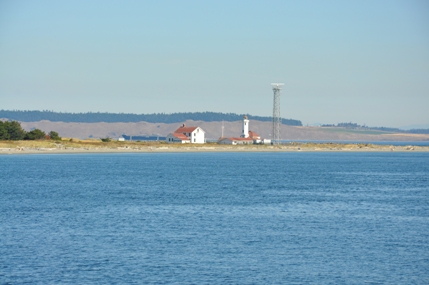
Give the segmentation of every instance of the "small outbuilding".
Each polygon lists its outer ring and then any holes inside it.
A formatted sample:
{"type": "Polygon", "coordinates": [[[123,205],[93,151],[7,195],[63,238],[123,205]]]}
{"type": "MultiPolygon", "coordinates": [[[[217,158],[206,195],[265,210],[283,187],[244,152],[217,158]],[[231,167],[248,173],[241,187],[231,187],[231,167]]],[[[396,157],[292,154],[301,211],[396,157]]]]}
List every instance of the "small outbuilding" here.
{"type": "Polygon", "coordinates": [[[166,138],[166,142],[171,143],[190,143],[190,141],[188,137],[183,134],[177,133],[169,133],[166,138]]]}
{"type": "Polygon", "coordinates": [[[220,138],[218,142],[220,144],[238,145],[241,144],[253,144],[253,139],[251,138],[245,138],[241,137],[237,138],[233,137],[227,137],[225,138],[220,138]]]}
{"type": "Polygon", "coordinates": [[[262,143],[261,142],[261,137],[256,133],[252,131],[249,131],[248,133],[248,137],[252,139],[253,141],[253,143],[258,144],[262,143]]]}

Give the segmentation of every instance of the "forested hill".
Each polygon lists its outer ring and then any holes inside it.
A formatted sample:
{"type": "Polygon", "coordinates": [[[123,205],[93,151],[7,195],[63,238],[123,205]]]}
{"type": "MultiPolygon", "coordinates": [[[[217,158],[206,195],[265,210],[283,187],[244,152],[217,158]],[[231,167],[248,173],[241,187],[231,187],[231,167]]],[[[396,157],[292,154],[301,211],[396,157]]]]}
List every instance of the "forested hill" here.
{"type": "MultiPolygon", "coordinates": [[[[88,123],[107,122],[111,123],[116,122],[138,122],[143,121],[153,123],[179,123],[188,120],[211,122],[214,121],[235,121],[242,120],[243,114],[209,112],[195,112],[163,114],[165,113],[150,114],[113,113],[67,113],[48,111],[20,111],[0,110],[0,118],[25,122],[35,122],[43,120],[46,120],[54,122],[75,122],[88,123]]],[[[287,119],[282,118],[282,123],[286,125],[297,126],[302,126],[301,120],[287,119]]],[[[272,117],[253,116],[246,114],[250,120],[267,121],[272,121],[272,117]]]]}

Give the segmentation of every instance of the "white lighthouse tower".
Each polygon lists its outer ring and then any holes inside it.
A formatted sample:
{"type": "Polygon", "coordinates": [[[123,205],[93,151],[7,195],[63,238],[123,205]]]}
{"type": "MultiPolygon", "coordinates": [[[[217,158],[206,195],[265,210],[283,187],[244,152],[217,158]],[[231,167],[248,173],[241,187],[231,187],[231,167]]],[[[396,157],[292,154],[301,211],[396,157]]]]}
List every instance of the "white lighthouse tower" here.
{"type": "Polygon", "coordinates": [[[249,136],[249,121],[247,116],[245,115],[243,118],[243,122],[242,133],[241,137],[244,138],[248,138],[249,136]]]}

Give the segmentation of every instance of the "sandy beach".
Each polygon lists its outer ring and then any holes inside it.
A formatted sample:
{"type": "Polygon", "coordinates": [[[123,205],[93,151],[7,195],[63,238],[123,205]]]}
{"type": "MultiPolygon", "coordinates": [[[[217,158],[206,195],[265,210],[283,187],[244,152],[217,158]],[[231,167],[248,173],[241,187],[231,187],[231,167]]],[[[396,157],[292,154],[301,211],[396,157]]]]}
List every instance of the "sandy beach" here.
{"type": "Polygon", "coordinates": [[[187,152],[429,152],[429,146],[415,146],[411,145],[403,146],[350,143],[345,144],[339,143],[291,143],[278,146],[264,145],[220,145],[212,143],[202,145],[178,144],[166,144],[162,142],[155,142],[151,143],[143,142],[117,142],[101,143],[97,141],[80,141],[75,141],[50,142],[46,141],[16,141],[0,142],[0,154],[62,154],[85,153],[164,153],[187,152]]]}

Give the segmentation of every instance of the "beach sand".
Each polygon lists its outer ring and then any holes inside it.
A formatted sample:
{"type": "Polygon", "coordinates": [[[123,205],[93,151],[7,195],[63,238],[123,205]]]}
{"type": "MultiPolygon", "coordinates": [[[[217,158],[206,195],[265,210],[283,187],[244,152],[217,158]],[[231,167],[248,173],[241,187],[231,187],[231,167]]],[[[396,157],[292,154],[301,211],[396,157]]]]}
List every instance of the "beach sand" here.
{"type": "Polygon", "coordinates": [[[24,141],[4,142],[0,142],[0,154],[62,154],[85,153],[166,153],[189,152],[429,152],[429,146],[401,146],[351,143],[347,144],[335,143],[292,143],[278,146],[264,145],[223,145],[213,144],[195,145],[187,144],[183,145],[179,144],[167,144],[160,142],[151,143],[137,142],[115,142],[105,143],[82,141],[78,141],[72,142],[45,142],[47,141],[35,142],[24,141]]]}

